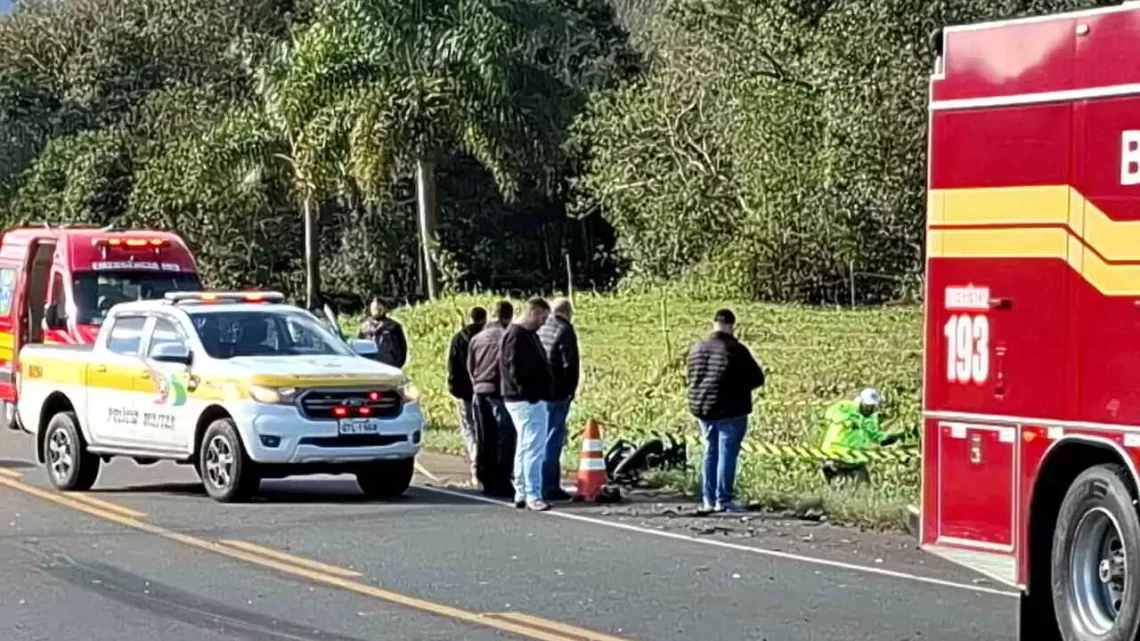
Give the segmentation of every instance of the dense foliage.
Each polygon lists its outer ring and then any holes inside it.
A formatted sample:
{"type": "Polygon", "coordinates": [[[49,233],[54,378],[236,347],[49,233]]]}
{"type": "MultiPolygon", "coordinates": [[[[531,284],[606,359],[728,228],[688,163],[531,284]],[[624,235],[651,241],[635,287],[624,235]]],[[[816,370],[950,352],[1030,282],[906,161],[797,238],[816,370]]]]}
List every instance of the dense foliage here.
{"type": "Polygon", "coordinates": [[[681,278],[698,279],[701,293],[793,301],[874,301],[912,296],[919,290],[924,168],[924,107],[930,33],[939,25],[1091,6],[1096,0],[416,0],[27,0],[0,21],[0,217],[5,224],[38,221],[161,226],[182,232],[197,249],[210,280],[220,286],[261,283],[299,293],[304,281],[301,211],[310,205],[319,221],[321,269],[327,288],[414,298],[423,293],[415,215],[414,163],[426,158],[435,164],[440,208],[436,257],[446,286],[531,290],[565,285],[568,268],[577,285],[608,289],[624,275],[629,283],[681,278]]]}

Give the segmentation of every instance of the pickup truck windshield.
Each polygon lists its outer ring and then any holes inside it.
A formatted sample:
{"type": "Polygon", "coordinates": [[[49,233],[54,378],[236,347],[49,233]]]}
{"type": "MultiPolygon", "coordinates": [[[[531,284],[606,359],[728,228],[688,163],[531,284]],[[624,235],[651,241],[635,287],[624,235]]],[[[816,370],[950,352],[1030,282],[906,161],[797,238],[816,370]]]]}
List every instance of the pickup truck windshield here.
{"type": "Polygon", "coordinates": [[[352,355],[346,344],[308,314],[276,311],[245,311],[223,312],[190,312],[190,317],[209,356],[216,358],[312,355],[352,355]]]}
{"type": "Polygon", "coordinates": [[[196,291],[201,289],[199,278],[195,273],[176,273],[153,271],[124,270],[120,271],[92,271],[75,273],[73,277],[73,293],[77,310],[76,321],[80,324],[101,325],[111,307],[119,303],[141,300],[161,299],[169,291],[196,291]]]}

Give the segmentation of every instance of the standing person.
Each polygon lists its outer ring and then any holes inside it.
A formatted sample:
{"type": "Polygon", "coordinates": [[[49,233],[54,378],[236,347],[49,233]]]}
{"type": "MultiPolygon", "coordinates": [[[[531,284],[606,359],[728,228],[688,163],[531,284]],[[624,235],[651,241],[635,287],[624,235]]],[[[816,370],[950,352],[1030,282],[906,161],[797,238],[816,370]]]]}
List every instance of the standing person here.
{"type": "Polygon", "coordinates": [[[495,319],[471,339],[466,366],[472,383],[474,414],[476,429],[476,473],[486,495],[497,498],[510,498],[515,494],[511,484],[516,446],[516,430],[503,402],[499,364],[500,349],[503,334],[512,321],[513,307],[509,301],[500,301],[495,308],[495,319]]]}
{"type": "Polygon", "coordinates": [[[713,334],[692,346],[687,359],[688,399],[691,412],[699,422],[705,442],[701,513],[744,511],[732,500],[739,452],[747,428],[748,418],[752,411],[752,392],[766,382],[764,372],[750,352],[734,335],[735,317],[731,310],[721,309],[715,313],[713,334]]]}
{"type": "Polygon", "coordinates": [[[378,350],[376,360],[394,367],[403,368],[407,358],[407,344],[404,332],[400,323],[388,316],[389,304],[378,296],[374,296],[370,303],[370,316],[362,325],[358,334],[358,338],[371,340],[376,343],[378,350]]]}
{"type": "Polygon", "coordinates": [[[546,321],[550,312],[549,305],[539,297],[528,301],[523,319],[507,328],[504,332],[500,354],[500,371],[503,397],[508,411],[518,432],[518,439],[515,457],[515,506],[541,512],[551,508],[543,499],[542,471],[547,431],[547,402],[551,395],[552,382],[549,365],[537,331],[546,321]]]}
{"type": "Polygon", "coordinates": [[[551,399],[547,404],[548,432],[545,445],[545,456],[542,475],[545,501],[565,501],[572,497],[561,488],[561,457],[566,437],[566,425],[571,403],[575,397],[580,377],[580,363],[577,337],[572,321],[573,311],[572,302],[564,298],[557,298],[551,305],[551,315],[538,331],[539,336],[549,361],[552,379],[551,399]]]}
{"type": "Polygon", "coordinates": [[[486,309],[477,306],[472,308],[469,313],[470,322],[454,336],[450,344],[448,360],[448,389],[450,394],[456,401],[462,434],[471,466],[472,482],[476,485],[479,481],[476,468],[477,452],[477,443],[473,404],[473,389],[472,382],[467,370],[468,353],[471,339],[484,328],[487,318],[486,309]]]}

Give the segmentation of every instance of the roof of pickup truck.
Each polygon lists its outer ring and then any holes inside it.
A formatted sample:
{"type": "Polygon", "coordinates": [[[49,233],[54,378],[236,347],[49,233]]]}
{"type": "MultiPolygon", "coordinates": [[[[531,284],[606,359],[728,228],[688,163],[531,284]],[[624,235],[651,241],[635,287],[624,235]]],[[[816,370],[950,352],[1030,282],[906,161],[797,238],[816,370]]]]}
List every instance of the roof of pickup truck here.
{"type": "Polygon", "coordinates": [[[306,311],[301,308],[292,305],[272,303],[224,302],[201,303],[197,302],[181,302],[176,304],[166,301],[145,300],[117,304],[112,310],[112,314],[116,315],[164,310],[179,310],[192,313],[242,312],[255,311],[274,313],[293,313],[306,311]]]}

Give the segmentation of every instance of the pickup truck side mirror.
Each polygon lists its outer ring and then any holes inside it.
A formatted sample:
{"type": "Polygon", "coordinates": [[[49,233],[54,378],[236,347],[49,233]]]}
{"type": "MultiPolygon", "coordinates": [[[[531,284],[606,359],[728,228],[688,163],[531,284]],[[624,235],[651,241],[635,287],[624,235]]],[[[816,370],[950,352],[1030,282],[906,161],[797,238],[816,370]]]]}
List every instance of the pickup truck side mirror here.
{"type": "Polygon", "coordinates": [[[64,329],[66,326],[66,319],[61,316],[58,303],[52,302],[45,306],[44,317],[44,322],[47,328],[53,330],[64,329]]]}
{"type": "Polygon", "coordinates": [[[355,339],[351,341],[350,345],[352,349],[357,355],[369,358],[375,358],[379,352],[377,345],[373,341],[364,339],[355,339]]]}
{"type": "Polygon", "coordinates": [[[187,345],[183,343],[164,343],[157,346],[150,357],[155,361],[169,363],[178,363],[186,366],[190,366],[192,362],[192,354],[187,345]]]}

